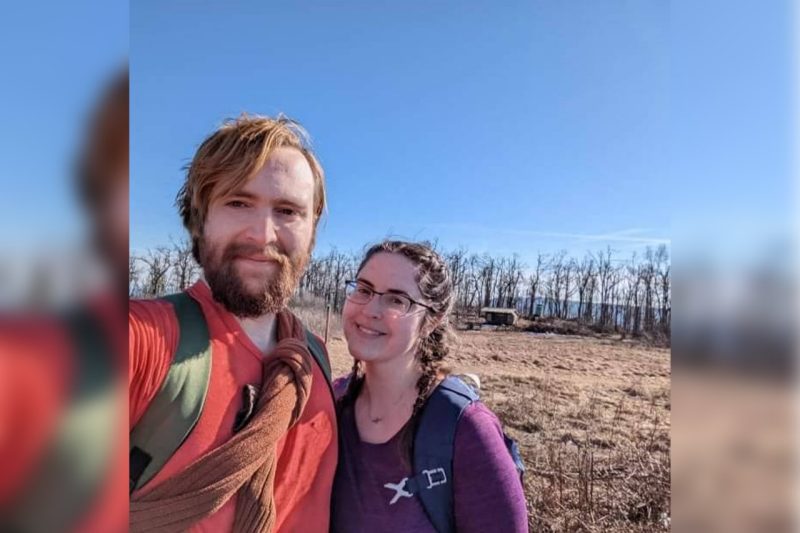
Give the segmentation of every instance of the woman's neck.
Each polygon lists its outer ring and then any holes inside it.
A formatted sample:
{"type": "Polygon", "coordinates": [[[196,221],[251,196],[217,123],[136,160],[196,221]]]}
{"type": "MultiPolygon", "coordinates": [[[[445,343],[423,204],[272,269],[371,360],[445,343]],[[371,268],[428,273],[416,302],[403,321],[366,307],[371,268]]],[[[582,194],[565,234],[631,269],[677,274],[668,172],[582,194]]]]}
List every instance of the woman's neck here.
{"type": "Polygon", "coordinates": [[[360,394],[369,406],[370,416],[383,418],[400,407],[412,406],[417,396],[417,383],[422,373],[413,357],[403,360],[398,358],[391,361],[379,362],[367,362],[363,363],[365,379],[360,394]]]}

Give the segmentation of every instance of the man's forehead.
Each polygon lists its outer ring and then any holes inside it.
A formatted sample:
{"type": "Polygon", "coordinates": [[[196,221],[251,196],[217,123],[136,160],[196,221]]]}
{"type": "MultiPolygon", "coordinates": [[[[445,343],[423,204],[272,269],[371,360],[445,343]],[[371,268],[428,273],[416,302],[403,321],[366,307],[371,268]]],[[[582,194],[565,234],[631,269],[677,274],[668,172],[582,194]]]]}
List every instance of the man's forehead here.
{"type": "Polygon", "coordinates": [[[261,170],[268,169],[274,172],[280,172],[295,175],[306,175],[313,179],[313,174],[306,158],[298,149],[291,147],[279,147],[274,149],[265,163],[261,170]]]}
{"type": "Polygon", "coordinates": [[[283,194],[296,196],[298,200],[314,196],[314,176],[305,158],[298,150],[288,148],[277,154],[273,153],[264,165],[253,173],[249,178],[243,181],[231,190],[228,194],[235,194],[248,193],[257,196],[262,193],[270,191],[279,191],[283,194]]]}

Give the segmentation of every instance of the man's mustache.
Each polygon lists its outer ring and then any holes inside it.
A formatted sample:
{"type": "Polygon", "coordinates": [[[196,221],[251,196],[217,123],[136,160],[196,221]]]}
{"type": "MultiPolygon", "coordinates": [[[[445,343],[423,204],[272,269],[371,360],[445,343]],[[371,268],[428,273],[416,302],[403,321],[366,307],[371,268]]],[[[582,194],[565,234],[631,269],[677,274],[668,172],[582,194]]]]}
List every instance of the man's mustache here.
{"type": "Polygon", "coordinates": [[[242,243],[232,243],[226,249],[224,253],[224,259],[231,260],[239,256],[252,257],[258,257],[267,260],[275,261],[282,265],[287,265],[291,262],[288,255],[277,247],[273,245],[262,247],[257,245],[242,243]]]}

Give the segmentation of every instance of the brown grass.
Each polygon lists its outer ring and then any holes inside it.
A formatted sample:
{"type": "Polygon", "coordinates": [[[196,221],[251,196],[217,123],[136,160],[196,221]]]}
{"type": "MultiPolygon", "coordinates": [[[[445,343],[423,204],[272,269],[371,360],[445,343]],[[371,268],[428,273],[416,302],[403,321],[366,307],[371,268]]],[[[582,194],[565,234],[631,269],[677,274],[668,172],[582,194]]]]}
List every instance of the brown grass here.
{"type": "MultiPolygon", "coordinates": [[[[326,328],[326,313],[324,300],[314,296],[308,295],[303,297],[294,297],[290,303],[290,308],[298,317],[311,331],[324,340],[326,328]]],[[[330,312],[329,334],[332,338],[333,334],[342,337],[341,317],[338,313],[330,312]]]]}
{"type": "MultiPolygon", "coordinates": [[[[670,351],[633,341],[572,335],[539,334],[517,331],[484,331],[459,331],[459,344],[449,363],[454,372],[476,372],[482,379],[482,399],[500,418],[509,434],[519,442],[527,470],[524,480],[531,531],[593,532],[598,531],[636,532],[669,530],[670,504],[670,351]]],[[[328,345],[336,377],[348,372],[352,363],[338,321],[328,345]]]]}

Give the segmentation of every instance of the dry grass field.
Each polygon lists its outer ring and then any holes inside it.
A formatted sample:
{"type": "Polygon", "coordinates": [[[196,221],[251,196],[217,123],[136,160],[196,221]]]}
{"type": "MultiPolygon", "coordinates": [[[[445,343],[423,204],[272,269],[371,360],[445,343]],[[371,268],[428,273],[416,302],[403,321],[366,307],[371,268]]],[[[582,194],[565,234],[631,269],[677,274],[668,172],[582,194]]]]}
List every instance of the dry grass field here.
{"type": "MultiPolygon", "coordinates": [[[[601,531],[634,532],[670,530],[670,350],[649,347],[635,341],[606,337],[560,335],[485,329],[478,331],[458,331],[459,345],[449,362],[452,371],[477,373],[482,380],[482,399],[499,416],[509,434],[519,442],[527,470],[524,479],[531,531],[601,531]]],[[[336,377],[349,371],[351,362],[338,322],[334,319],[329,347],[336,377]]]]}

